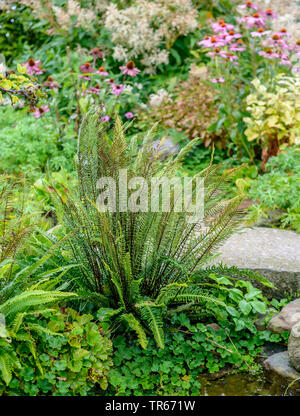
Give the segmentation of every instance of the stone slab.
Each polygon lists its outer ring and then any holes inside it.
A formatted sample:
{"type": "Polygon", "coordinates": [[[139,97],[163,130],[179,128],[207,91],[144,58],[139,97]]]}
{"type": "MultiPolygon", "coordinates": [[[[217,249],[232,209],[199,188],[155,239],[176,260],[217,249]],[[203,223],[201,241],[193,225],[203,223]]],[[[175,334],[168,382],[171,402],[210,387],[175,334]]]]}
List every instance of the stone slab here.
{"type": "Polygon", "coordinates": [[[260,227],[254,227],[252,228],[246,228],[239,232],[232,235],[224,244],[220,249],[220,255],[214,259],[213,264],[217,264],[221,263],[224,265],[250,269],[257,271],[268,279],[276,286],[277,290],[275,291],[266,290],[265,294],[279,298],[291,294],[296,297],[300,292],[300,234],[292,231],[260,227]]]}
{"type": "Polygon", "coordinates": [[[265,368],[267,370],[275,373],[281,377],[285,378],[292,381],[293,380],[300,380],[300,372],[297,371],[291,366],[287,350],[273,355],[269,357],[264,361],[263,365],[265,368]]]}
{"type": "Polygon", "coordinates": [[[236,266],[240,268],[261,269],[265,269],[289,272],[300,272],[300,234],[291,231],[260,227],[254,227],[253,229],[247,228],[238,233],[236,233],[229,238],[221,248],[221,255],[216,258],[215,263],[221,262],[230,266],[236,266]]]}

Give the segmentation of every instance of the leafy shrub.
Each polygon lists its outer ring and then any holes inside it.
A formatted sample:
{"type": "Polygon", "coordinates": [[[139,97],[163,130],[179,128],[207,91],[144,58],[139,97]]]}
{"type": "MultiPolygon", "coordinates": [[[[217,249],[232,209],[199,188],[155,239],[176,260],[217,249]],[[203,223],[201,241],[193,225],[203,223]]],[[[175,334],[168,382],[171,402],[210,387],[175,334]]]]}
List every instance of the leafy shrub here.
{"type": "MultiPolygon", "coordinates": [[[[0,67],[0,101],[3,102],[3,94],[10,99],[12,104],[18,103],[21,97],[28,101],[33,109],[37,100],[41,95],[40,87],[37,82],[37,80],[31,77],[26,74],[26,69],[19,64],[17,66],[17,73],[14,71],[8,71],[4,63],[1,62],[0,67]]],[[[3,56],[1,56],[1,61],[3,60],[3,56]]]]}
{"type": "Polygon", "coordinates": [[[263,150],[262,156],[263,166],[271,156],[277,156],[281,144],[286,143],[291,145],[295,144],[300,144],[300,82],[300,78],[283,76],[281,75],[276,78],[271,88],[267,88],[257,79],[251,82],[255,88],[255,92],[249,95],[246,100],[248,106],[247,110],[251,115],[244,120],[247,126],[245,133],[249,141],[254,141],[259,142],[263,150]]]}
{"type": "Polygon", "coordinates": [[[19,368],[14,369],[13,376],[6,388],[0,377],[0,392],[11,395],[52,395],[56,396],[85,395],[95,394],[95,388],[100,388],[103,392],[107,387],[107,376],[112,363],[111,359],[112,349],[111,341],[104,335],[100,325],[93,322],[93,315],[81,315],[73,309],[57,309],[47,313],[37,314],[26,318],[25,331],[12,341],[12,347],[19,364],[19,368]],[[38,326],[38,334],[32,341],[35,345],[35,358],[32,354],[32,349],[29,344],[25,342],[30,333],[26,329],[32,331],[38,326]]]}
{"type": "MultiPolygon", "coordinates": [[[[0,374],[3,381],[7,384],[11,381],[13,369],[20,367],[20,363],[15,353],[11,340],[21,340],[28,345],[29,350],[33,357],[37,358],[35,341],[30,331],[35,333],[41,330],[40,325],[24,325],[24,318],[35,313],[37,308],[42,308],[47,304],[52,304],[61,299],[68,298],[76,295],[52,290],[47,285],[46,276],[35,276],[36,271],[50,256],[49,251],[40,259],[32,262],[28,267],[22,267],[18,264],[19,254],[23,250],[32,228],[29,217],[24,214],[24,204],[16,202],[14,195],[17,190],[23,190],[23,185],[8,177],[0,177],[0,229],[1,233],[0,244],[0,365],[0,374]]],[[[55,269],[50,275],[59,271],[55,269]]]]}
{"type": "Polygon", "coordinates": [[[51,170],[58,170],[63,167],[71,171],[72,167],[72,158],[76,147],[76,143],[72,129],[72,122],[69,126],[64,137],[60,137],[56,127],[52,118],[46,115],[42,118],[37,120],[22,111],[16,111],[9,107],[0,107],[1,128],[0,133],[0,151],[1,155],[0,166],[0,171],[8,173],[17,173],[30,171],[29,176],[36,177],[46,170],[47,164],[51,170]]]}
{"type": "Polygon", "coordinates": [[[145,120],[151,125],[155,122],[159,122],[164,131],[171,128],[183,133],[190,140],[200,136],[206,148],[213,143],[218,147],[225,147],[224,136],[220,130],[212,133],[208,131],[209,127],[218,119],[218,111],[216,105],[216,93],[207,83],[207,82],[196,75],[190,74],[187,81],[180,82],[173,92],[173,98],[168,94],[156,103],[154,99],[150,100],[150,105],[146,112],[141,114],[141,123],[145,120]]]}
{"type": "Polygon", "coordinates": [[[110,386],[109,395],[133,395],[137,396],[144,395],[201,395],[201,374],[210,373],[215,373],[225,368],[234,371],[249,371],[256,373],[261,369],[255,361],[255,357],[262,352],[261,346],[266,342],[281,342],[281,335],[273,334],[269,331],[258,331],[253,324],[249,329],[245,321],[244,329],[235,329],[234,323],[224,321],[220,326],[210,327],[201,323],[194,323],[183,313],[179,313],[172,316],[170,325],[165,330],[165,350],[157,349],[154,342],[150,339],[147,349],[143,350],[129,339],[122,335],[117,336],[114,340],[114,368],[110,371],[109,378],[110,386]]]}
{"type": "Polygon", "coordinates": [[[300,232],[300,152],[299,148],[293,147],[282,152],[276,157],[271,157],[266,165],[266,173],[260,176],[255,180],[250,182],[251,186],[248,192],[249,197],[258,202],[250,207],[249,216],[250,219],[261,219],[268,216],[268,212],[279,210],[276,217],[274,218],[275,224],[283,228],[290,228],[300,232]]]}

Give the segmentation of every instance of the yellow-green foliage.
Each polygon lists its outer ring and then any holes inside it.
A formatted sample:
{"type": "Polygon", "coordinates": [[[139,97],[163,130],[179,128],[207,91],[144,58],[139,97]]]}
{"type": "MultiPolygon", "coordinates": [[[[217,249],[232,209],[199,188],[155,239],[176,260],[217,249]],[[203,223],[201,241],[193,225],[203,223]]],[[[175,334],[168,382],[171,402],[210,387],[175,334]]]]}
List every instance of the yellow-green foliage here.
{"type": "Polygon", "coordinates": [[[0,67],[0,101],[4,100],[3,99],[3,94],[8,95],[11,99],[13,105],[18,102],[20,96],[27,100],[34,106],[40,93],[38,84],[37,84],[35,79],[26,73],[26,68],[18,63],[17,68],[17,74],[13,71],[6,72],[5,65],[1,64],[0,67]]]}
{"type": "Polygon", "coordinates": [[[250,112],[251,116],[243,119],[247,125],[245,133],[249,141],[262,140],[265,142],[269,139],[277,139],[279,143],[287,142],[290,144],[300,144],[300,76],[283,76],[281,75],[276,78],[274,83],[271,88],[267,88],[257,79],[251,81],[255,88],[255,92],[247,97],[246,101],[248,106],[246,110],[250,112]]]}
{"type": "Polygon", "coordinates": [[[22,314],[21,318],[16,318],[14,324],[9,331],[11,335],[8,343],[4,338],[0,338],[0,395],[4,392],[9,395],[29,395],[33,396],[40,395],[88,395],[94,392],[95,386],[103,390],[107,389],[108,383],[107,375],[112,363],[111,357],[112,353],[112,344],[110,340],[103,332],[101,325],[93,321],[93,316],[89,314],[80,314],[72,309],[54,307],[47,310],[37,310],[33,313],[22,314]]]}

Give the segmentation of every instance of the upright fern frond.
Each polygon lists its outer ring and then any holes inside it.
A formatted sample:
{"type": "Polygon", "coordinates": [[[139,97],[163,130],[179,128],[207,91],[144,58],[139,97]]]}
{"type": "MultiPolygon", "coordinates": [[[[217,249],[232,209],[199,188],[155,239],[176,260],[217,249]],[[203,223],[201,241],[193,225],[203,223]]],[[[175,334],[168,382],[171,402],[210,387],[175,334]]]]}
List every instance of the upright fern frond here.
{"type": "MultiPolygon", "coordinates": [[[[219,167],[211,166],[194,176],[203,179],[204,186],[204,213],[203,224],[188,222],[189,213],[184,211],[177,212],[174,208],[175,202],[175,190],[171,191],[171,207],[169,211],[144,209],[130,210],[121,204],[123,200],[119,191],[123,189],[119,174],[120,169],[126,169],[128,182],[134,178],[153,179],[157,181],[164,177],[171,179],[175,177],[183,158],[197,142],[197,138],[184,147],[177,156],[164,162],[160,161],[159,150],[152,145],[152,132],[147,133],[142,146],[138,147],[134,139],[130,144],[126,138],[124,127],[117,116],[113,129],[108,128],[101,120],[100,110],[91,110],[81,126],[78,143],[77,170],[79,185],[78,192],[73,194],[69,193],[67,201],[56,196],[63,212],[64,227],[70,234],[69,243],[75,259],[75,263],[81,266],[81,278],[77,281],[82,291],[97,293],[99,302],[104,299],[103,306],[123,310],[110,319],[124,322],[137,333],[141,344],[145,347],[145,339],[139,323],[143,325],[145,331],[150,329],[158,345],[163,348],[164,343],[163,330],[163,323],[167,307],[174,305],[197,304],[211,309],[212,302],[217,302],[205,288],[198,287],[189,279],[193,274],[201,270],[212,257],[224,241],[240,226],[241,216],[238,210],[242,197],[227,198],[227,184],[230,174],[226,172],[222,174],[219,167]],[[111,178],[116,187],[115,210],[104,210],[97,205],[99,178],[111,178]]],[[[158,199],[162,198],[162,191],[158,192],[158,199]]],[[[145,185],[141,185],[140,191],[145,191],[145,185]]]]}

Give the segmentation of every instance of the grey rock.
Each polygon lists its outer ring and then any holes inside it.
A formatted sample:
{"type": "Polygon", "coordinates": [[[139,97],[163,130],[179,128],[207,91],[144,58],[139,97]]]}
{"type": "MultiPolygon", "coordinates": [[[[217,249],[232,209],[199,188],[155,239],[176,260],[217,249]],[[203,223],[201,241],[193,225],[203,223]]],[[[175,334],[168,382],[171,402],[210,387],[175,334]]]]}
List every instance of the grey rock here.
{"type": "Polygon", "coordinates": [[[300,299],[296,299],[284,307],[281,312],[271,319],[268,326],[268,329],[275,333],[281,333],[285,331],[290,331],[297,322],[300,322],[300,299]]]}
{"type": "Polygon", "coordinates": [[[266,314],[262,314],[258,313],[257,315],[258,317],[256,321],[254,323],[257,329],[257,330],[262,331],[266,330],[267,328],[268,323],[271,318],[277,314],[277,311],[273,308],[269,308],[268,312],[266,314]]]}
{"type": "Polygon", "coordinates": [[[283,352],[281,352],[273,355],[268,358],[263,362],[263,366],[264,366],[266,370],[270,371],[275,373],[281,377],[286,378],[292,381],[292,380],[296,380],[300,378],[300,372],[296,371],[291,365],[287,351],[283,352]]]}
{"type": "Polygon", "coordinates": [[[247,228],[238,233],[233,234],[220,249],[220,255],[214,260],[213,264],[221,263],[228,266],[233,266],[255,270],[270,280],[276,288],[275,290],[264,287],[259,284],[254,284],[258,287],[263,290],[264,294],[269,297],[283,298],[287,293],[300,294],[300,234],[291,231],[260,227],[254,227],[253,229],[247,228]]]}
{"type": "Polygon", "coordinates": [[[300,320],[298,323],[293,326],[291,332],[288,343],[288,352],[290,361],[293,367],[298,371],[300,371],[300,320]]]}
{"type": "Polygon", "coordinates": [[[255,286],[262,290],[263,294],[269,298],[273,297],[280,300],[288,295],[300,296],[300,272],[290,272],[286,271],[284,272],[276,270],[264,269],[252,269],[257,272],[269,280],[274,286],[274,288],[270,288],[263,285],[257,282],[252,282],[255,286]]]}
{"type": "Polygon", "coordinates": [[[160,161],[164,161],[168,157],[176,155],[179,151],[179,145],[178,143],[174,143],[172,139],[170,138],[166,138],[161,146],[160,145],[162,139],[159,139],[153,142],[151,146],[152,149],[154,154],[158,152],[160,161]]]}
{"type": "Polygon", "coordinates": [[[236,266],[240,268],[261,269],[266,269],[287,272],[300,272],[300,234],[291,231],[259,227],[246,228],[242,231],[231,236],[221,248],[221,253],[216,262],[221,262],[232,266],[236,266]]]}

